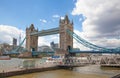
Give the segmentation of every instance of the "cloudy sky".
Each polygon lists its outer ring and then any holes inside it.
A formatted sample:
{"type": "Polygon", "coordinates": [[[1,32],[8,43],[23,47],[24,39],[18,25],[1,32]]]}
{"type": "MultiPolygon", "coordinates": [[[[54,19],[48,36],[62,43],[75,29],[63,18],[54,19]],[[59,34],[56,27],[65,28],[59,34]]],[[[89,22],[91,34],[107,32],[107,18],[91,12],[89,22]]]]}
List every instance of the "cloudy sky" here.
{"type": "MultiPolygon", "coordinates": [[[[84,39],[90,42],[99,46],[108,47],[119,47],[120,45],[120,1],[118,0],[91,0],[93,1],[87,0],[50,0],[52,1],[46,0],[4,0],[0,0],[0,43],[4,43],[5,42],[11,44],[12,44],[12,38],[14,37],[18,39],[20,34],[21,34],[22,38],[20,39],[23,39],[25,35],[25,31],[26,27],[29,27],[32,22],[35,26],[35,28],[37,28],[40,30],[58,27],[59,25],[59,19],[64,17],[66,13],[69,17],[71,21],[72,19],[74,22],[74,32],[75,32],[84,39]]],[[[50,42],[53,41],[57,43],[58,41],[59,43],[59,35],[50,35],[52,36],[39,37],[39,41],[38,45],[49,45],[50,42]]],[[[74,47],[80,47],[80,49],[86,49],[86,48],[79,44],[74,40],[74,47]]]]}

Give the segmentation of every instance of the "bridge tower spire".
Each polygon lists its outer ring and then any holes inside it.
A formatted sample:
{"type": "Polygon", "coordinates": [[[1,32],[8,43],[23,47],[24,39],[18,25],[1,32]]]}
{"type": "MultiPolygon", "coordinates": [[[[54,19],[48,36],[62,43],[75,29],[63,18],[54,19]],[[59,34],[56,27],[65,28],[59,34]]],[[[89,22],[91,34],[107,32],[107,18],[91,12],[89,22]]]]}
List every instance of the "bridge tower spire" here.
{"type": "Polygon", "coordinates": [[[68,51],[68,49],[73,48],[73,38],[71,37],[70,36],[66,31],[68,29],[73,32],[73,20],[71,23],[68,17],[68,14],[67,16],[66,14],[64,19],[60,19],[59,25],[60,31],[59,30],[60,36],[60,49],[63,49],[64,51],[68,51]]]}
{"type": "Polygon", "coordinates": [[[37,51],[38,47],[38,36],[34,35],[36,36],[32,35],[31,37],[30,33],[34,32],[38,32],[37,28],[36,30],[33,24],[31,24],[29,28],[26,28],[26,49],[31,52],[32,51],[37,51]]]}

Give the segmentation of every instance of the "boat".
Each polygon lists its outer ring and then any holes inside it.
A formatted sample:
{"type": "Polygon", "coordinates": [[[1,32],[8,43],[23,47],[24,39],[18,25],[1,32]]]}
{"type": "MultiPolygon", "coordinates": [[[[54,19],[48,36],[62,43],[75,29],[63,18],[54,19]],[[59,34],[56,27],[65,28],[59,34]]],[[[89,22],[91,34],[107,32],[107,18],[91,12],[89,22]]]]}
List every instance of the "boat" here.
{"type": "Polygon", "coordinates": [[[11,59],[10,56],[0,56],[0,60],[10,60],[11,59]]]}

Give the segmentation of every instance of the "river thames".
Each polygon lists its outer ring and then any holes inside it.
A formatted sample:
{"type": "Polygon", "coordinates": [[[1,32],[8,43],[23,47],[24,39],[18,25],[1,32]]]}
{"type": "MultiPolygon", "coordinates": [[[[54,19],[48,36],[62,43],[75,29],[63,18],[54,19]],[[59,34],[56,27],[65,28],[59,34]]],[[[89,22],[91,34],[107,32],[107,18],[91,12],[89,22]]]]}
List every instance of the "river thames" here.
{"type": "MultiPolygon", "coordinates": [[[[86,66],[80,67],[76,67],[71,70],[60,69],[51,71],[40,72],[36,73],[32,73],[28,74],[20,75],[9,77],[7,78],[109,78],[115,75],[120,73],[120,68],[113,68],[105,67],[101,67],[98,65],[88,65],[86,66]]],[[[17,69],[17,67],[21,62],[21,61],[25,59],[20,59],[14,58],[10,60],[0,60],[0,67],[1,71],[5,70],[3,71],[10,69],[8,70],[14,69],[12,70],[17,69]]]]}
{"type": "Polygon", "coordinates": [[[120,73],[120,69],[105,68],[102,68],[102,69],[98,66],[94,65],[92,66],[78,67],[77,67],[72,70],[68,70],[60,69],[61,70],[48,71],[37,73],[28,74],[15,76],[9,77],[7,78],[108,78],[112,77],[112,76],[117,74],[120,73]]]}

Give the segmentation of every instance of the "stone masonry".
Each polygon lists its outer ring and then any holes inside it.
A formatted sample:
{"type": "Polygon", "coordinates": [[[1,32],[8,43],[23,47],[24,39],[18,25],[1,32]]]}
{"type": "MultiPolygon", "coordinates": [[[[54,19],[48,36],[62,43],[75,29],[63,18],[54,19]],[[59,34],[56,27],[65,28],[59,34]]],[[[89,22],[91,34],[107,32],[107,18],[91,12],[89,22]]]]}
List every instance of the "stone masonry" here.
{"type": "Polygon", "coordinates": [[[38,36],[36,35],[34,36],[33,34],[31,37],[30,33],[34,32],[38,32],[38,30],[34,28],[34,25],[32,23],[31,26],[28,28],[26,28],[26,48],[29,52],[33,51],[37,51],[38,47],[38,36]]]}
{"type": "Polygon", "coordinates": [[[71,37],[70,36],[66,31],[68,29],[72,31],[73,33],[73,20],[71,23],[70,21],[67,15],[66,15],[64,19],[62,20],[61,18],[59,23],[60,31],[59,30],[60,38],[60,49],[67,51],[69,47],[70,48],[73,48],[73,38],[71,37]]]}

